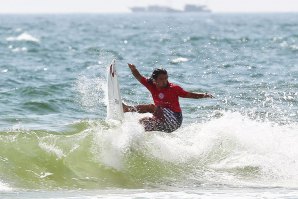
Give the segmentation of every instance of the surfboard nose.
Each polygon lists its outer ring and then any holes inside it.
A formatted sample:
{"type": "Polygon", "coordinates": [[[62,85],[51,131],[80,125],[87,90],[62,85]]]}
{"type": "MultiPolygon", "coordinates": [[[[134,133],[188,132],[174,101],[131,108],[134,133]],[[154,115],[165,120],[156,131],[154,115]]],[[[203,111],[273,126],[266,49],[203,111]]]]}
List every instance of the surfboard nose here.
{"type": "Polygon", "coordinates": [[[113,78],[114,76],[113,65],[110,65],[110,73],[112,76],[113,78]]]}
{"type": "Polygon", "coordinates": [[[107,67],[107,84],[108,98],[107,115],[107,119],[109,119],[121,121],[123,118],[123,109],[119,85],[117,73],[114,59],[111,65],[107,67]]]}

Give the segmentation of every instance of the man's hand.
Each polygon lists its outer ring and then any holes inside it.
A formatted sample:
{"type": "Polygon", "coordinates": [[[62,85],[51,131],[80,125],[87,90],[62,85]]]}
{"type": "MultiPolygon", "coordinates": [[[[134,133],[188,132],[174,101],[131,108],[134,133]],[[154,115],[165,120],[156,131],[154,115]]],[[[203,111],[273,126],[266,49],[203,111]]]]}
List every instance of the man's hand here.
{"type": "Polygon", "coordinates": [[[142,76],[136,68],[136,66],[132,64],[128,63],[129,68],[130,68],[133,75],[139,82],[141,82],[142,76]]]}
{"type": "Polygon", "coordinates": [[[136,68],[136,66],[132,64],[128,63],[128,65],[131,70],[135,70],[136,68]]]}
{"type": "Polygon", "coordinates": [[[210,94],[206,93],[204,94],[204,98],[214,98],[214,96],[210,94]]]}

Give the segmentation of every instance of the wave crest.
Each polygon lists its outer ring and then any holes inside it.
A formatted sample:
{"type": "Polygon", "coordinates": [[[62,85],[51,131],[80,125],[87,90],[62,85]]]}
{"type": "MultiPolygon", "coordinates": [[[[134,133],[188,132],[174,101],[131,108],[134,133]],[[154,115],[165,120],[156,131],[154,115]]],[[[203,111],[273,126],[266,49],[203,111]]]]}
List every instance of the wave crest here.
{"type": "Polygon", "coordinates": [[[78,131],[71,134],[35,131],[2,132],[0,135],[1,179],[6,179],[5,183],[19,187],[32,188],[36,189],[75,188],[123,187],[138,188],[147,186],[166,185],[192,186],[198,184],[227,184],[233,186],[251,185],[256,186],[298,186],[298,166],[296,159],[298,152],[296,145],[298,141],[297,124],[285,125],[279,125],[274,123],[254,121],[239,113],[223,112],[221,118],[215,118],[203,123],[193,123],[183,127],[171,134],[159,132],[145,132],[142,126],[136,121],[144,115],[133,113],[126,113],[123,125],[117,125],[103,121],[90,121],[88,125],[84,122],[82,128],[77,128],[80,123],[74,125],[78,131]]]}
{"type": "Polygon", "coordinates": [[[16,37],[9,37],[5,39],[8,41],[28,41],[38,43],[40,42],[39,39],[38,39],[35,37],[34,37],[28,33],[25,32],[16,37]]]}

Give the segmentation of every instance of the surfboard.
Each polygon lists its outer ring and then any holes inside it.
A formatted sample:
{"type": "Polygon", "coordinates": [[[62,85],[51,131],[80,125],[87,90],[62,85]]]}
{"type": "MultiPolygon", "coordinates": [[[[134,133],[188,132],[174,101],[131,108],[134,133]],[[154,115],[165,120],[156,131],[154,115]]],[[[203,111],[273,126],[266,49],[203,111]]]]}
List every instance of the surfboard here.
{"type": "Polygon", "coordinates": [[[117,71],[115,62],[117,61],[113,60],[109,67],[107,67],[107,89],[108,95],[107,114],[107,119],[110,120],[115,120],[122,121],[124,117],[122,102],[121,97],[117,71]]]}

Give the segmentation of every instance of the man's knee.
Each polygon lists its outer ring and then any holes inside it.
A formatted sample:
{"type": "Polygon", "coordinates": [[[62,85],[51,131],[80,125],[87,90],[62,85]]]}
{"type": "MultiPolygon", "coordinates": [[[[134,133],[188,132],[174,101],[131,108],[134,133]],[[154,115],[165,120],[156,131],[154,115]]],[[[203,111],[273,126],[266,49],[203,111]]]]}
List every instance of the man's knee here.
{"type": "Polygon", "coordinates": [[[157,121],[151,117],[147,117],[143,118],[139,120],[140,124],[142,124],[143,128],[144,126],[145,131],[153,131],[157,129],[156,126],[157,128],[157,121]]]}
{"type": "Polygon", "coordinates": [[[156,106],[153,104],[149,104],[150,111],[151,110],[154,112],[156,110],[156,106]]]}

